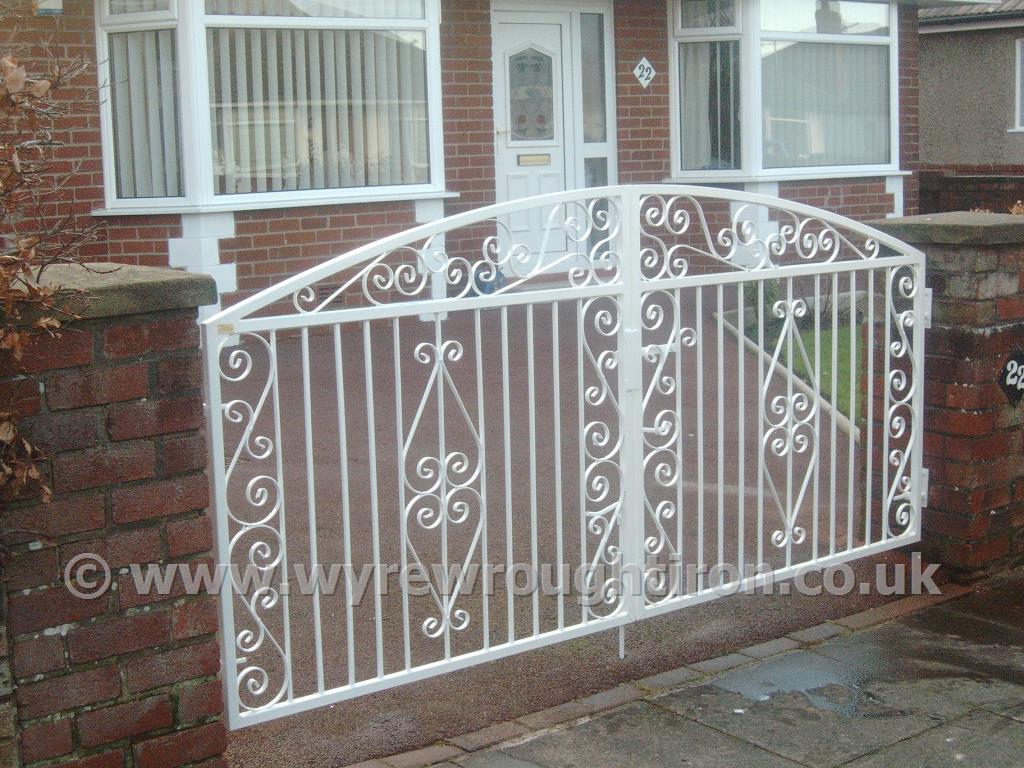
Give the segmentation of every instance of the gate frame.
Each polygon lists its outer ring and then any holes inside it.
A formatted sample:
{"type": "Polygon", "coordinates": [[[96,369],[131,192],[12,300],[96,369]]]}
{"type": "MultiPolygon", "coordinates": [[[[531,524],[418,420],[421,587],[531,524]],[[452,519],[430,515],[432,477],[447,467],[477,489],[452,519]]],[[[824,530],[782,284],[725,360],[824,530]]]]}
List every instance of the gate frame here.
{"type": "MultiPolygon", "coordinates": [[[[642,236],[641,215],[644,200],[654,197],[722,201],[743,206],[761,206],[862,236],[866,244],[892,249],[898,256],[871,256],[882,267],[912,267],[918,279],[913,299],[912,386],[913,435],[907,449],[912,455],[907,464],[913,513],[907,529],[898,536],[741,580],[730,592],[755,588],[920,541],[926,479],[922,466],[923,444],[924,332],[929,314],[925,254],[900,240],[852,219],[800,203],[745,192],[697,186],[660,184],[656,185],[619,185],[568,191],[491,205],[420,225],[360,247],[289,278],[218,313],[203,323],[207,412],[219,565],[231,563],[223,419],[218,417],[224,410],[219,379],[223,350],[237,334],[254,334],[405,317],[445,317],[445,313],[608,296],[618,298],[622,325],[618,334],[621,424],[631,423],[626,414],[640,415],[637,429],[624,429],[620,465],[624,468],[643,465],[643,383],[641,300],[644,294],[656,290],[628,260],[638,258],[642,236]],[[601,197],[621,202],[619,246],[621,281],[616,285],[573,287],[531,287],[527,276],[522,293],[503,293],[500,300],[469,294],[452,297],[435,294],[446,286],[434,273],[426,288],[436,293],[427,299],[344,309],[326,309],[258,317],[251,316],[320,282],[406,246],[414,246],[447,232],[533,208],[594,200],[601,197]]],[[[630,568],[617,610],[605,619],[539,634],[329,690],[296,697],[248,711],[240,705],[238,668],[243,661],[236,646],[232,579],[223,579],[220,594],[220,617],[223,634],[223,678],[228,726],[236,729],[319,707],[592,633],[622,627],[642,619],[715,599],[721,595],[709,589],[650,606],[633,580],[635,575],[630,568]]],[[[856,271],[849,267],[869,259],[813,261],[793,266],[749,268],[732,261],[736,272],[653,281],[678,287],[730,284],[782,276],[807,276],[856,271]]],[[[645,521],[643,472],[625,472],[619,531],[623,554],[631,551],[642,565],[645,521]]],[[[738,232],[736,213],[730,220],[738,232]]]]}

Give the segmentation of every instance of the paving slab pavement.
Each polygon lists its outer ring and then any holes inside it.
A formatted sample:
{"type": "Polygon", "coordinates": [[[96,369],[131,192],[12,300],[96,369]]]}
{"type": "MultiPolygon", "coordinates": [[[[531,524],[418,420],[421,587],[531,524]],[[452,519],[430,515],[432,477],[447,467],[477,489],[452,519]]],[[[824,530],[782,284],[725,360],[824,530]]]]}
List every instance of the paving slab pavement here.
{"type": "MultiPolygon", "coordinates": [[[[830,632],[805,633],[799,649],[780,643],[778,654],[706,676],[699,674],[662,675],[649,680],[678,686],[670,690],[655,690],[640,698],[542,730],[517,736],[490,748],[447,758],[435,768],[574,768],[690,766],[712,768],[719,766],[831,768],[844,765],[853,768],[1024,768],[1024,570],[985,583],[966,596],[859,630],[832,636],[830,632]]],[[[382,765],[398,765],[399,758],[385,758],[382,765]]]]}

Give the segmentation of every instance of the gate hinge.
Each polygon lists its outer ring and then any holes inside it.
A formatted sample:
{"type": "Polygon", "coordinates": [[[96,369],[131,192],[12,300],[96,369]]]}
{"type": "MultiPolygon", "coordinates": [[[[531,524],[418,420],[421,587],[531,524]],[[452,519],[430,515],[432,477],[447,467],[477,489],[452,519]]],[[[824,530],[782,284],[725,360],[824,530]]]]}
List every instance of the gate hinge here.
{"type": "Polygon", "coordinates": [[[933,311],[933,288],[925,288],[923,297],[924,301],[924,329],[931,329],[932,325],[933,311]]]}
{"type": "Polygon", "coordinates": [[[928,469],[923,468],[921,472],[920,493],[921,493],[920,500],[921,507],[924,508],[928,506],[929,496],[929,484],[930,474],[928,469]]]}

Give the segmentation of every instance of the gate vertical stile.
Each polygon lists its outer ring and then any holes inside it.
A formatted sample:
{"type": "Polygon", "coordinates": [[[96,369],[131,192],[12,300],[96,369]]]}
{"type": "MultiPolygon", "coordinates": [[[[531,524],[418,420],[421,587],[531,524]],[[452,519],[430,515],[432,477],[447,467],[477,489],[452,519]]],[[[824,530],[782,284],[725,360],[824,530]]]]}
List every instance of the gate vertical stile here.
{"type": "Polygon", "coordinates": [[[619,371],[621,414],[623,503],[620,515],[620,528],[623,606],[634,622],[643,617],[644,535],[643,399],[642,326],[641,233],[641,193],[635,189],[625,189],[622,196],[621,259],[623,280],[620,313],[619,371]]]}
{"type": "MultiPolygon", "coordinates": [[[[220,360],[221,348],[224,338],[219,327],[207,324],[203,338],[205,361],[204,374],[205,404],[212,485],[212,502],[215,506],[214,523],[217,540],[217,556],[219,564],[229,563],[231,534],[227,513],[228,508],[224,461],[225,457],[225,446],[222,417],[222,403],[220,383],[220,360]]],[[[234,601],[235,597],[230,579],[223,579],[219,596],[221,639],[224,650],[222,674],[225,708],[229,728],[238,728],[240,724],[238,718],[240,709],[237,687],[237,667],[235,660],[234,601]]]]}

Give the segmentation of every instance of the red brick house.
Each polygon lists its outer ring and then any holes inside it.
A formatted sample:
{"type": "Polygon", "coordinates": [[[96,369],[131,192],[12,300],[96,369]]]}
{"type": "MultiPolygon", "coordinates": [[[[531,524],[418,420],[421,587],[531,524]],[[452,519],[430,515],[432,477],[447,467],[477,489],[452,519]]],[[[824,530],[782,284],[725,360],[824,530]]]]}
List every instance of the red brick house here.
{"type": "Polygon", "coordinates": [[[855,0],[167,0],[67,0],[45,3],[49,14],[29,23],[41,38],[97,62],[103,104],[75,133],[67,158],[82,162],[82,185],[73,191],[74,205],[106,225],[95,254],[130,263],[179,267],[213,274],[227,303],[353,247],[418,222],[512,197],[606,183],[665,182],[726,184],[815,204],[863,219],[917,211],[917,7],[855,0]]]}

